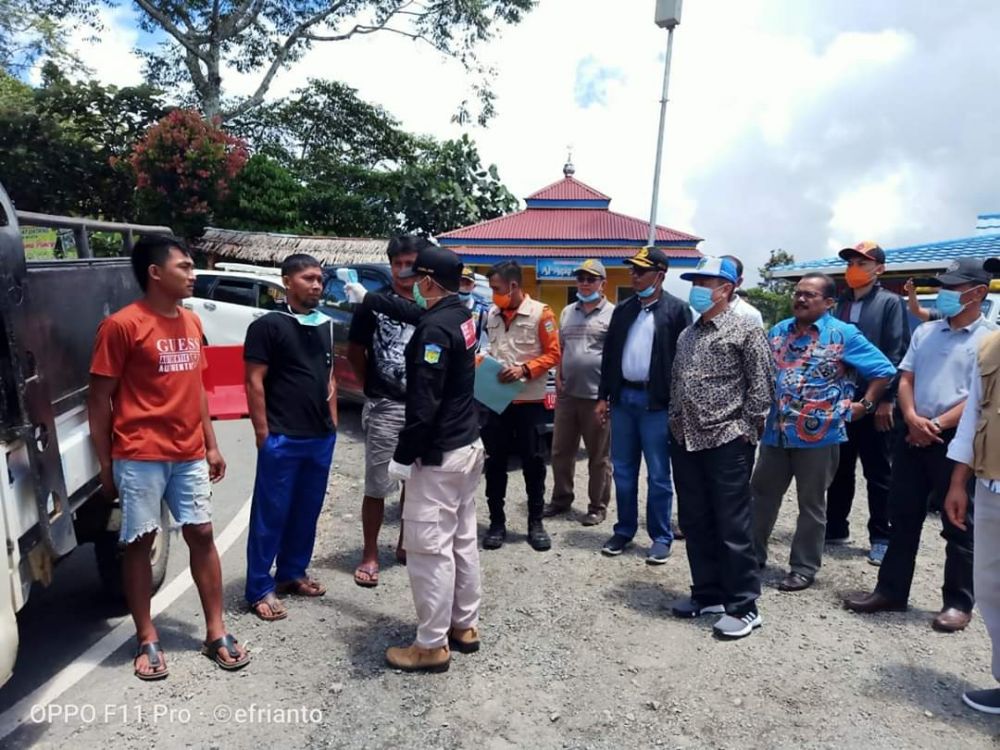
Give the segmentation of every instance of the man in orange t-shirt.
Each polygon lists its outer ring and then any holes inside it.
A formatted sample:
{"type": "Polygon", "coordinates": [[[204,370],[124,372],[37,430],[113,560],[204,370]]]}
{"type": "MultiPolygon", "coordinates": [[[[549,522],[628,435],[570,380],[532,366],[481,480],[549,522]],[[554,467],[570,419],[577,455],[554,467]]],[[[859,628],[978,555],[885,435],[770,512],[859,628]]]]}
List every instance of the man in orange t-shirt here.
{"type": "Polygon", "coordinates": [[[179,306],[179,301],[191,295],[195,277],[191,253],[176,237],[148,236],[137,241],[131,256],[133,270],[145,297],[105,319],[98,330],[92,360],[88,406],[91,435],[100,464],[102,489],[110,501],[119,496],[122,510],[121,541],[125,543],[123,573],[125,596],[137,630],[138,647],[134,662],[135,675],[144,681],[166,678],[168,670],[150,613],[151,587],[150,549],[160,526],[160,503],[165,501],[179,524],[190,551],[191,569],[205,612],[207,630],[203,653],[224,669],[235,670],[249,663],[249,655],[225,629],[222,616],[222,574],[211,523],[210,484],[223,479],[226,466],[217,446],[201,378],[203,334],[198,317],[179,306]]]}

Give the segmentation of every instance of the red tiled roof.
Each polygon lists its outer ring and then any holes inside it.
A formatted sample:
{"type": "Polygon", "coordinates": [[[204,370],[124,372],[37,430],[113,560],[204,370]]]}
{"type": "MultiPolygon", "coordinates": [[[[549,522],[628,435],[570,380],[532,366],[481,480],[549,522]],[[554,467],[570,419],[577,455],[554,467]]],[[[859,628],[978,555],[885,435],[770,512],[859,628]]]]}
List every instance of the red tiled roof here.
{"type": "MultiPolygon", "coordinates": [[[[579,246],[565,247],[488,246],[449,246],[458,256],[542,257],[607,258],[628,258],[634,256],[639,248],[635,247],[583,247],[579,246]]],[[[662,247],[663,252],[670,258],[700,258],[700,253],[696,250],[688,248],[662,247]]]]}
{"type": "MultiPolygon", "coordinates": [[[[577,209],[529,209],[524,210],[439,235],[440,238],[460,240],[560,240],[607,241],[611,240],[642,241],[648,239],[648,222],[604,209],[583,210],[577,209]]],[[[684,241],[699,242],[701,238],[662,226],[657,226],[656,241],[684,241]]]]}
{"type": "Polygon", "coordinates": [[[610,197],[588,186],[572,177],[566,177],[528,196],[527,200],[596,200],[611,201],[610,197]]]}

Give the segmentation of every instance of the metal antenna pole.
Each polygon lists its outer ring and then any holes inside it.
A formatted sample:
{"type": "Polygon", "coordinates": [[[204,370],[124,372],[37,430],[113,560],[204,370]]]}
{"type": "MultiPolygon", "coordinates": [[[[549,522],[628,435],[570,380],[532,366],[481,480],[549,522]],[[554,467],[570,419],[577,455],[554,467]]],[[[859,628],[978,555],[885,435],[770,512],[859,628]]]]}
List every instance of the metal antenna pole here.
{"type": "Polygon", "coordinates": [[[673,42],[674,27],[669,27],[664,71],[662,95],[660,103],[659,127],[656,154],[649,225],[648,245],[653,247],[656,237],[656,222],[664,136],[670,72],[673,42]]]}

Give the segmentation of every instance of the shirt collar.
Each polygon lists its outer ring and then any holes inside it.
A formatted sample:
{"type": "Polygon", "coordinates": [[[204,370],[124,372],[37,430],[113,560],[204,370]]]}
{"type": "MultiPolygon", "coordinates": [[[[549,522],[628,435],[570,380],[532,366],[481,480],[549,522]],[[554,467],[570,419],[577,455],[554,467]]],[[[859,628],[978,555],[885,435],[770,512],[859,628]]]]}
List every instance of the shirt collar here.
{"type": "Polygon", "coordinates": [[[942,330],[956,333],[960,331],[971,332],[987,321],[981,313],[979,317],[967,325],[957,329],[952,328],[948,319],[941,321],[943,326],[942,330]]]}
{"type": "Polygon", "coordinates": [[[857,302],[858,303],[865,302],[870,299],[882,288],[880,282],[877,281],[869,292],[859,299],[855,299],[851,290],[847,290],[841,298],[841,300],[851,303],[857,302]]]}
{"type": "Polygon", "coordinates": [[[588,312],[583,309],[583,303],[578,300],[575,304],[578,311],[585,316],[599,312],[605,307],[608,301],[606,296],[603,296],[592,311],[588,312]]]}
{"type": "Polygon", "coordinates": [[[721,323],[723,323],[732,316],[735,317],[736,315],[731,306],[719,314],[708,320],[703,317],[699,317],[698,322],[704,325],[711,325],[717,329],[719,328],[721,323]]]}
{"type": "MultiPolygon", "coordinates": [[[[809,326],[816,329],[821,333],[826,330],[834,319],[832,312],[828,311],[822,315],[819,319],[809,326]]],[[[787,335],[793,334],[796,329],[796,319],[793,317],[788,319],[785,325],[784,332],[787,335]]]]}

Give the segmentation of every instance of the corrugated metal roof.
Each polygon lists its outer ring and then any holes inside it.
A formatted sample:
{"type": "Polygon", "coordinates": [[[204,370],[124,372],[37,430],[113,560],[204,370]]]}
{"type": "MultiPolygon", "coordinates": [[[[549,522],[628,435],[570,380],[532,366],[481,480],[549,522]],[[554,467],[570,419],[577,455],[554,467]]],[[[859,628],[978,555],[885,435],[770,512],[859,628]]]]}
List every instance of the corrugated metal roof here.
{"type": "Polygon", "coordinates": [[[209,227],[198,241],[194,243],[196,249],[221,259],[232,259],[263,263],[277,264],[293,253],[310,253],[323,264],[330,266],[361,262],[385,262],[388,239],[346,238],[323,236],[305,236],[259,232],[252,232],[209,227]]]}
{"type": "MultiPolygon", "coordinates": [[[[448,247],[460,256],[542,257],[605,258],[630,258],[636,254],[638,247],[591,247],[581,246],[559,247],[543,247],[510,245],[470,246],[459,246],[449,245],[448,247]]],[[[659,248],[669,257],[674,259],[687,258],[697,259],[701,256],[697,250],[690,248],[663,247],[659,248]]]]}
{"type": "Polygon", "coordinates": [[[528,196],[527,200],[596,200],[611,201],[610,197],[571,177],[567,176],[563,179],[551,184],[528,196]]]}
{"type": "MultiPolygon", "coordinates": [[[[910,265],[915,270],[926,270],[938,267],[942,269],[955,259],[965,257],[979,257],[984,258],[1000,256],[1000,234],[989,234],[903,247],[885,250],[887,267],[891,270],[903,270],[910,265]]],[[[835,256],[782,266],[774,269],[775,275],[788,276],[811,271],[843,271],[846,266],[845,261],[835,256]]]]}
{"type": "MultiPolygon", "coordinates": [[[[532,240],[641,241],[648,239],[648,222],[604,209],[585,210],[577,209],[529,209],[525,210],[439,235],[439,239],[470,241],[481,240],[532,240]]],[[[699,242],[701,238],[658,225],[656,241],[682,241],[699,242]]]]}

